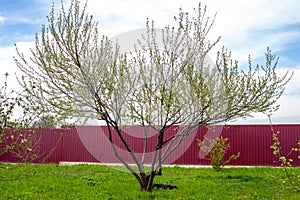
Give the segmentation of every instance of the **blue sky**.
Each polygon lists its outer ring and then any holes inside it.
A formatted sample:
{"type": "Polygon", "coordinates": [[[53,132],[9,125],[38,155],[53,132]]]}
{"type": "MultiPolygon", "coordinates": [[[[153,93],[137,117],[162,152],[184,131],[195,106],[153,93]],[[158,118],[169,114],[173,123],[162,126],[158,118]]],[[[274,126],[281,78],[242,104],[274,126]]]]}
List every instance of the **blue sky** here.
{"type": "MultiPolygon", "coordinates": [[[[254,63],[264,64],[264,53],[268,45],[276,55],[280,57],[279,66],[279,72],[282,73],[286,70],[294,71],[294,76],[288,86],[285,93],[279,101],[281,107],[273,118],[274,123],[300,123],[300,12],[300,4],[299,0],[228,0],[224,1],[216,0],[201,0],[202,4],[207,6],[208,15],[213,16],[217,11],[217,17],[212,30],[211,39],[222,36],[221,42],[217,48],[219,48],[223,45],[227,46],[235,59],[239,60],[242,65],[246,63],[249,53],[254,60],[254,63]]],[[[177,14],[179,7],[181,7],[186,11],[192,13],[194,7],[197,7],[199,1],[191,0],[155,0],[151,1],[143,0],[88,0],[88,11],[95,16],[95,19],[99,21],[100,27],[100,33],[112,37],[123,32],[141,28],[144,28],[145,20],[148,17],[156,22],[157,27],[162,27],[173,22],[173,16],[177,14]]],[[[51,0],[0,0],[0,73],[2,74],[7,71],[11,73],[16,72],[17,70],[12,58],[15,53],[14,46],[15,42],[21,49],[28,50],[32,46],[35,33],[39,33],[42,24],[46,24],[46,17],[50,10],[52,4],[51,0]]],[[[267,123],[266,116],[258,115],[254,119],[240,120],[237,123],[267,123]]],[[[54,0],[55,4],[59,6],[61,0],[54,0]]],[[[69,4],[67,0],[65,4],[69,4]]]]}
{"type": "Polygon", "coordinates": [[[0,9],[0,46],[8,46],[13,44],[19,41],[32,41],[32,35],[40,30],[40,26],[42,22],[45,22],[45,17],[49,9],[47,4],[39,1],[13,0],[14,1],[8,0],[1,0],[0,9]]]}

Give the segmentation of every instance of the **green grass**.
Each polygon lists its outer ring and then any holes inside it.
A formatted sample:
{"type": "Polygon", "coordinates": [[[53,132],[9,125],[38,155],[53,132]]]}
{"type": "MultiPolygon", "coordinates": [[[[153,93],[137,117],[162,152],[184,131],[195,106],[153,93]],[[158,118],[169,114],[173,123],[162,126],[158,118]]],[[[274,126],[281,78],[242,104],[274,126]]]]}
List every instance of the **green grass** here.
{"type": "MultiPolygon", "coordinates": [[[[221,172],[215,172],[212,168],[190,169],[176,167],[172,168],[164,168],[162,176],[155,179],[155,183],[164,183],[175,184],[180,188],[173,190],[156,190],[152,192],[140,192],[137,182],[132,175],[106,166],[90,165],[65,166],[47,165],[33,165],[27,164],[22,165],[0,164],[0,199],[300,199],[300,193],[289,188],[279,180],[285,178],[281,168],[262,167],[254,168],[226,168],[221,172]]],[[[296,169],[300,174],[300,169],[296,169]]]]}

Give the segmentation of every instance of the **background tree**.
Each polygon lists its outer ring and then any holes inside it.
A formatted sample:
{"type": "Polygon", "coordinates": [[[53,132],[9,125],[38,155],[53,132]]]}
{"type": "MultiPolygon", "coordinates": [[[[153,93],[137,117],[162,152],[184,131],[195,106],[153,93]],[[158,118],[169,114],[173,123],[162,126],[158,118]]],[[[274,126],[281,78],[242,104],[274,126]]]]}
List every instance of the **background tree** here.
{"type": "Polygon", "coordinates": [[[34,121],[30,126],[32,128],[56,128],[58,124],[57,123],[54,116],[49,115],[46,115],[42,116],[34,121]]]}
{"type": "Polygon", "coordinates": [[[268,49],[266,53],[266,66],[259,66],[253,67],[249,58],[249,66],[247,71],[240,70],[237,62],[232,60],[230,53],[224,48],[219,52],[215,63],[211,66],[207,61],[207,55],[220,39],[213,42],[206,39],[215,19],[206,17],[206,6],[203,10],[200,4],[195,10],[194,17],[180,10],[175,27],[167,26],[160,31],[154,28],[154,22],[146,21],[146,32],[136,43],[135,48],[132,52],[121,54],[118,46],[104,36],[100,38],[98,34],[98,25],[91,15],[86,13],[86,5],[81,9],[79,0],[73,0],[68,11],[62,6],[57,16],[53,6],[48,19],[48,25],[42,27],[41,34],[36,35],[35,47],[31,52],[31,58],[27,60],[17,49],[18,57],[14,60],[24,75],[19,81],[27,92],[31,102],[35,102],[43,108],[44,112],[51,113],[61,117],[92,117],[105,121],[108,131],[108,137],[112,145],[112,149],[117,157],[134,176],[137,180],[142,191],[151,191],[154,185],[153,181],[156,175],[162,175],[162,164],[167,158],[182,142],[188,136],[201,126],[214,124],[250,115],[254,112],[264,112],[271,113],[278,108],[275,103],[282,93],[291,76],[287,73],[280,78],[275,71],[278,59],[268,49]],[[144,138],[144,146],[142,156],[138,155],[124,135],[123,126],[138,125],[144,129],[141,133],[144,138]],[[129,154],[136,167],[131,167],[118,151],[115,145],[115,140],[120,140],[129,154]],[[149,134],[149,129],[156,131],[157,144],[151,150],[148,144],[149,134]],[[151,156],[151,166],[149,171],[145,170],[146,156],[151,156]],[[166,133],[175,126],[177,130],[171,135],[166,133]],[[160,48],[157,43],[163,43],[160,48]]]}

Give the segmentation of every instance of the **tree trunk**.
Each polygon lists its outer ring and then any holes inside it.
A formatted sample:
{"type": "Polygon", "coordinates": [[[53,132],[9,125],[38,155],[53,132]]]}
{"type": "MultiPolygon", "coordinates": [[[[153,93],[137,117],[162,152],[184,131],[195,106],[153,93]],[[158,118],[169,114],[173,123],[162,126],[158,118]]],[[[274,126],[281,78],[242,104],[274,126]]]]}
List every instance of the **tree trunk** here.
{"type": "Polygon", "coordinates": [[[140,190],[143,191],[148,191],[148,192],[152,191],[153,185],[153,181],[155,176],[155,172],[151,172],[151,173],[147,175],[142,179],[144,181],[140,182],[140,190]]]}
{"type": "Polygon", "coordinates": [[[153,182],[156,175],[161,175],[161,173],[153,172],[149,173],[151,174],[141,176],[144,178],[140,179],[143,181],[139,181],[140,185],[140,190],[143,191],[151,192],[154,189],[165,189],[165,190],[169,189],[170,190],[179,188],[175,185],[165,184],[154,184],[153,182]]]}

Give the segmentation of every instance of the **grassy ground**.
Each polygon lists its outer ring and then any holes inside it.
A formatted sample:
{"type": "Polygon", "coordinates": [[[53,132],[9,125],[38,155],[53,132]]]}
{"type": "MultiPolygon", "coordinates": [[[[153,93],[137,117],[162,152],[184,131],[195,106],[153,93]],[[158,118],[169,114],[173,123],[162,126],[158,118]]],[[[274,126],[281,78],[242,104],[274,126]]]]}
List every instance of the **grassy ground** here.
{"type": "MultiPolygon", "coordinates": [[[[131,174],[120,171],[109,167],[93,165],[93,166],[84,165],[70,166],[42,165],[20,165],[0,164],[0,199],[300,199],[300,194],[284,185],[280,179],[285,178],[282,169],[266,167],[256,168],[227,168],[220,172],[216,172],[210,168],[190,169],[176,167],[172,168],[164,168],[163,176],[155,179],[155,183],[164,183],[175,184],[180,188],[175,190],[158,190],[151,192],[140,192],[138,184],[131,174]]],[[[300,169],[296,170],[300,173],[300,169]]]]}

